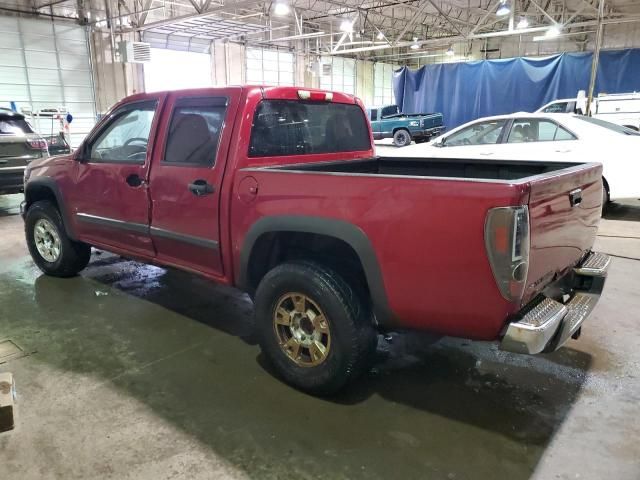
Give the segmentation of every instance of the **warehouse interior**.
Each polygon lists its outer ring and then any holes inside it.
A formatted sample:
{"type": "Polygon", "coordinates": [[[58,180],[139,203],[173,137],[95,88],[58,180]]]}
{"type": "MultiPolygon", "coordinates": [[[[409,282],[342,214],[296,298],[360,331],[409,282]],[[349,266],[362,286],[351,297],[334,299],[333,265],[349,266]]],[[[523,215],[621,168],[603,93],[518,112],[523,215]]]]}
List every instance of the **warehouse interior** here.
{"type": "MultiPolygon", "coordinates": [[[[563,479],[640,479],[640,269],[640,193],[637,189],[640,105],[640,1],[623,0],[0,0],[0,277],[0,478],[15,479],[563,479]],[[503,349],[498,339],[451,328],[456,335],[418,329],[391,323],[375,330],[371,362],[339,393],[316,395],[286,379],[261,347],[258,314],[262,284],[247,288],[239,281],[222,281],[192,265],[207,261],[197,248],[213,244],[226,271],[277,256],[307,262],[298,252],[315,248],[346,260],[345,284],[365,278],[366,286],[344,291],[373,298],[363,311],[379,324],[375,295],[398,295],[408,313],[432,321],[418,306],[441,291],[443,304],[430,313],[454,323],[463,304],[474,303],[469,322],[505,299],[488,246],[489,216],[477,222],[463,216],[481,203],[489,208],[518,208],[527,215],[526,233],[541,280],[564,286],[562,276],[581,277],[577,256],[570,268],[542,275],[545,264],[573,255],[601,252],[609,259],[583,329],[577,324],[564,346],[524,355],[503,349]],[[68,211],[79,217],[88,204],[118,204],[121,188],[92,189],[80,180],[112,175],[82,170],[88,143],[101,135],[127,100],[173,102],[172,91],[202,97],[222,90],[238,119],[221,121],[211,168],[220,184],[190,182],[192,195],[229,195],[229,208],[215,220],[216,239],[189,229],[192,263],[160,259],[68,234],[72,244],[86,245],[87,261],[77,275],[49,275],[35,259],[30,237],[28,181],[73,167],[63,183],[44,200],[56,202],[61,230],[47,237],[51,243],[71,230],[68,211]],[[272,196],[253,211],[241,181],[223,180],[238,165],[220,163],[221,154],[247,161],[256,147],[248,138],[255,108],[250,92],[212,89],[244,85],[294,88],[261,91],[265,100],[351,102],[360,107],[370,140],[366,154],[353,147],[344,158],[312,156],[321,166],[302,167],[301,142],[286,180],[264,185],[281,171],[276,161],[248,165],[251,196],[272,196]],[[355,218],[348,249],[309,239],[323,223],[301,226],[302,236],[277,245],[292,254],[263,250],[245,257],[244,247],[253,219],[288,203],[287,218],[301,216],[310,204],[323,217],[355,218]],[[472,162],[453,173],[420,174],[418,157],[455,162],[470,154],[445,137],[499,123],[494,143],[510,143],[515,131],[526,137],[530,124],[545,121],[555,125],[549,149],[532,143],[505,145],[507,158],[476,148],[473,159],[494,165],[498,181],[483,179],[472,162]],[[31,126],[44,157],[13,168],[14,153],[3,153],[3,122],[18,115],[31,126]],[[439,126],[417,134],[407,126],[384,131],[383,108],[395,108],[388,119],[415,127],[413,117],[439,114],[439,126]],[[369,260],[351,264],[367,228],[376,229],[369,260]],[[531,178],[521,182],[506,166],[490,162],[525,160],[531,178]],[[544,120],[545,105],[563,99],[573,106],[544,120]],[[2,174],[19,172],[21,187],[4,190],[2,174]],[[578,148],[555,147],[561,132],[582,145],[578,148]],[[529,156],[562,164],[537,170],[529,156]],[[334,165],[345,159],[361,162],[363,171],[334,165]],[[607,99],[629,102],[601,115],[607,99]],[[583,168],[580,189],[568,186],[577,168],[583,168]],[[476,269],[485,275],[479,284],[466,285],[476,269]],[[446,176],[454,177],[455,186],[436,190],[446,176]],[[488,184],[506,187],[501,195],[484,189],[488,184]],[[485,288],[495,290],[495,297],[478,297],[485,288]],[[559,208],[559,197],[572,204],[568,211],[559,208]],[[392,159],[407,178],[398,181],[392,159]],[[614,186],[614,167],[625,187],[614,186]],[[621,114],[626,107],[624,122],[604,116],[621,114]],[[380,275],[379,285],[369,281],[371,271],[380,275]]],[[[126,184],[150,192],[142,216],[151,237],[154,212],[166,207],[186,230],[200,221],[176,193],[153,199],[154,193],[182,176],[171,171],[154,185],[153,171],[134,185],[125,164],[126,184]]],[[[517,213],[507,232],[516,256],[517,213]]],[[[170,129],[152,124],[158,146],[170,129]]],[[[532,308],[509,311],[509,322],[525,317],[532,308]]],[[[146,142],[146,166],[160,158],[146,142]]],[[[362,129],[339,125],[352,138],[362,129]]],[[[508,335],[506,320],[498,336],[508,335]]]]}

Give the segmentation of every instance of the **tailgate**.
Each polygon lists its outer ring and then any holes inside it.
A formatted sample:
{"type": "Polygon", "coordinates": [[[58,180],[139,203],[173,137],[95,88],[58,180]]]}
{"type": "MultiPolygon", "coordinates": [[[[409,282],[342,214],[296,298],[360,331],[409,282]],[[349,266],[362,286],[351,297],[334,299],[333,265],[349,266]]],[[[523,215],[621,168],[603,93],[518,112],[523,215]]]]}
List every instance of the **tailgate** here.
{"type": "Polygon", "coordinates": [[[527,302],[541,291],[551,282],[576,265],[591,248],[594,243],[601,214],[602,190],[602,165],[589,163],[534,177],[530,183],[529,213],[530,217],[530,257],[527,281],[523,302],[527,302]]]}

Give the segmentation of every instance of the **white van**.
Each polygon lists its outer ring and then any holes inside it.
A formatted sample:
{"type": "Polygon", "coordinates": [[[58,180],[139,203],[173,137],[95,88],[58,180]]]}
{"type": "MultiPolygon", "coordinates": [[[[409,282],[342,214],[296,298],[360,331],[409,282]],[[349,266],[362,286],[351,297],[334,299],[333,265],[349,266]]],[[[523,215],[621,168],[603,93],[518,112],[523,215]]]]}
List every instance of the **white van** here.
{"type": "MultiPolygon", "coordinates": [[[[640,131],[640,93],[632,92],[634,93],[616,94],[599,94],[593,101],[591,112],[591,116],[600,119],[640,131]]],[[[576,98],[555,100],[541,107],[536,113],[574,113],[583,114],[586,106],[586,99],[583,93],[576,98]]]]}

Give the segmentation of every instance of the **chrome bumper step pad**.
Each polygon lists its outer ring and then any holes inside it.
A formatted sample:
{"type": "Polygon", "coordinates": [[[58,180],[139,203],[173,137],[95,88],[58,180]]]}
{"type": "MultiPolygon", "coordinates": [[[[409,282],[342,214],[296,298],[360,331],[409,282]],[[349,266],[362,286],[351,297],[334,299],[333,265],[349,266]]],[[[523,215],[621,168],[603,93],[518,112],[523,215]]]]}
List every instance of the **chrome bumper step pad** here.
{"type": "Polygon", "coordinates": [[[599,299],[605,277],[611,260],[608,255],[593,252],[589,255],[582,264],[573,270],[577,275],[585,277],[601,277],[599,288],[592,291],[576,290],[568,302],[564,304],[551,298],[545,298],[532,307],[525,307],[523,316],[517,321],[510,323],[500,345],[501,349],[517,353],[530,354],[535,354],[558,349],[573,335],[579,330],[583,322],[593,310],[599,299]]]}

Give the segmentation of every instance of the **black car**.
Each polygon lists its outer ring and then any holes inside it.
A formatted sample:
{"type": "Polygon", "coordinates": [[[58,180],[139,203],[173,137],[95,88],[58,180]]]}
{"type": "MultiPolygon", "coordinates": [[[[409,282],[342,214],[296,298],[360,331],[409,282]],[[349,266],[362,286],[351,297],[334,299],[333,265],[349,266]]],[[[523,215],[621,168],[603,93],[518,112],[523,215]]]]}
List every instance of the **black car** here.
{"type": "Polygon", "coordinates": [[[23,115],[8,109],[0,108],[0,195],[5,194],[18,193],[23,191],[24,175],[25,168],[30,161],[40,158],[49,156],[48,148],[46,140],[34,131],[23,115]]]}
{"type": "Polygon", "coordinates": [[[48,151],[51,156],[58,155],[67,154],[71,153],[71,148],[69,144],[61,133],[57,135],[45,135],[44,138],[48,145],[48,151]]]}

